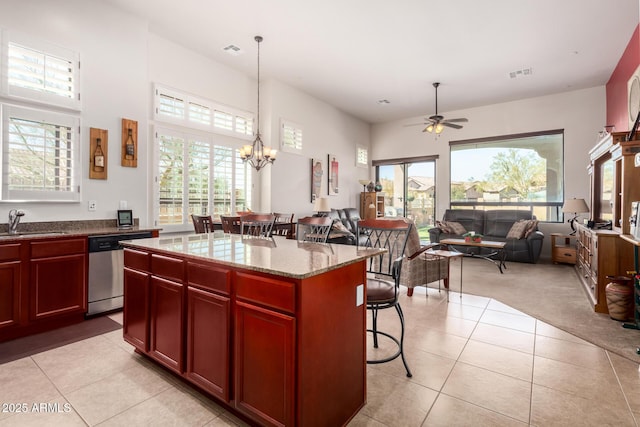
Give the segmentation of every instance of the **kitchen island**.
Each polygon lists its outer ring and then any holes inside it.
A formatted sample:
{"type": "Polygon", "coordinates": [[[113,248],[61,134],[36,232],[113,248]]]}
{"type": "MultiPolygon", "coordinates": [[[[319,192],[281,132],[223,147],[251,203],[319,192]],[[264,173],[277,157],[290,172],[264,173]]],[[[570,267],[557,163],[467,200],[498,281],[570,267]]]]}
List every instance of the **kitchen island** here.
{"type": "Polygon", "coordinates": [[[359,250],[356,246],[305,243],[283,238],[254,238],[216,232],[176,237],[144,239],[125,242],[124,339],[142,353],[199,388],[233,411],[260,425],[344,425],[362,408],[366,399],[366,347],[365,260],[381,252],[377,250],[359,250]]]}

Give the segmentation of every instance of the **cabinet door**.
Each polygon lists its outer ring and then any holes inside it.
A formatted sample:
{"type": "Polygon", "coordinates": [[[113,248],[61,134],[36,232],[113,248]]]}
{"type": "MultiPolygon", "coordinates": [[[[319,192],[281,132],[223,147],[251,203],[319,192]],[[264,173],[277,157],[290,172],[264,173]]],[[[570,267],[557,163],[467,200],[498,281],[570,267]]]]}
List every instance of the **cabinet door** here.
{"type": "Polygon", "coordinates": [[[182,373],[183,363],[182,351],[183,345],[183,284],[176,282],[151,276],[151,291],[150,344],[149,355],[167,367],[178,373],[182,373]]]}
{"type": "Polygon", "coordinates": [[[278,425],[294,425],[295,341],[295,318],[241,302],[236,302],[235,319],[235,404],[237,409],[263,424],[278,425]]]}
{"type": "Polygon", "coordinates": [[[20,261],[13,261],[9,262],[0,262],[0,329],[19,324],[20,320],[20,289],[21,279],[20,268],[21,264],[20,261]]]}
{"type": "Polygon", "coordinates": [[[230,298],[191,287],[187,288],[187,329],[186,376],[193,382],[212,394],[228,402],[230,381],[229,372],[230,338],[230,298]]]}
{"type": "Polygon", "coordinates": [[[149,287],[150,277],[148,273],[138,271],[125,267],[124,270],[124,302],[123,313],[124,317],[123,336],[125,340],[143,352],[148,352],[149,348],[149,287]]]}
{"type": "Polygon", "coordinates": [[[31,260],[30,301],[30,319],[35,320],[68,314],[86,312],[87,299],[86,292],[86,279],[87,275],[86,268],[87,263],[85,254],[77,254],[33,259],[31,260]]]}

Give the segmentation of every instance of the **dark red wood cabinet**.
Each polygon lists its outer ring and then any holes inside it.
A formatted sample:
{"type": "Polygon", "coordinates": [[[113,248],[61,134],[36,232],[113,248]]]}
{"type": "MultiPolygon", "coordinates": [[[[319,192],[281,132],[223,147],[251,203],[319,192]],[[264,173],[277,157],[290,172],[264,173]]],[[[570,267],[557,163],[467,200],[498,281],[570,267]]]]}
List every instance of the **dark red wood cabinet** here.
{"type": "Polygon", "coordinates": [[[61,237],[30,239],[0,245],[0,342],[40,332],[83,321],[87,306],[87,237],[61,237]]]}
{"type": "Polygon", "coordinates": [[[21,244],[10,244],[0,245],[0,329],[18,326],[20,322],[21,288],[21,269],[22,263],[20,259],[20,250],[21,244]]]}
{"type": "Polygon", "coordinates": [[[125,340],[142,352],[149,352],[149,292],[150,274],[143,271],[139,271],[126,267],[124,269],[124,302],[123,315],[124,319],[123,334],[125,340]]]}
{"type": "Polygon", "coordinates": [[[87,238],[78,238],[52,242],[46,241],[30,242],[31,255],[30,270],[30,320],[36,320],[59,315],[78,313],[85,313],[87,304],[86,284],[87,270],[87,238]]]}
{"type": "Polygon", "coordinates": [[[365,279],[364,262],[353,263],[302,280],[253,271],[178,254],[174,256],[125,243],[124,338],[141,352],[173,370],[235,412],[243,414],[255,424],[285,426],[344,425],[359,411],[366,399],[365,308],[357,295],[362,295],[365,279]]]}

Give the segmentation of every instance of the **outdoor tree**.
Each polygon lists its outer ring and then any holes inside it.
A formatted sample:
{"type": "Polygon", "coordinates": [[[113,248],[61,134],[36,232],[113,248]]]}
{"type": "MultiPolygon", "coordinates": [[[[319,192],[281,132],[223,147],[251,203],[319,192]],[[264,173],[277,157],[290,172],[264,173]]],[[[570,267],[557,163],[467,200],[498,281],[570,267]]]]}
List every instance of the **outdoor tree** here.
{"type": "Polygon", "coordinates": [[[490,167],[491,172],[488,179],[491,183],[500,185],[503,187],[512,188],[519,194],[522,199],[529,199],[531,195],[546,183],[546,179],[545,164],[544,160],[531,150],[521,150],[510,148],[508,151],[502,152],[493,157],[490,167]]]}

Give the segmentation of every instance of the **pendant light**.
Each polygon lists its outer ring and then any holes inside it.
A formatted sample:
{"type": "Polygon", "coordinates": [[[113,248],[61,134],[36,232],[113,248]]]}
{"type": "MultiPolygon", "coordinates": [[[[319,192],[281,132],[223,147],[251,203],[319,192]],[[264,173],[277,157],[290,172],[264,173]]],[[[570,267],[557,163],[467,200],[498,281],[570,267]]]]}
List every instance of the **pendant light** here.
{"type": "Polygon", "coordinates": [[[264,39],[260,36],[255,36],[255,40],[258,44],[258,49],[257,62],[258,66],[257,91],[257,115],[255,139],[252,144],[243,146],[240,150],[240,156],[243,161],[249,164],[258,171],[268,164],[272,164],[275,160],[276,156],[276,150],[274,150],[269,147],[265,147],[261,139],[259,127],[260,123],[260,44],[264,39]]]}

